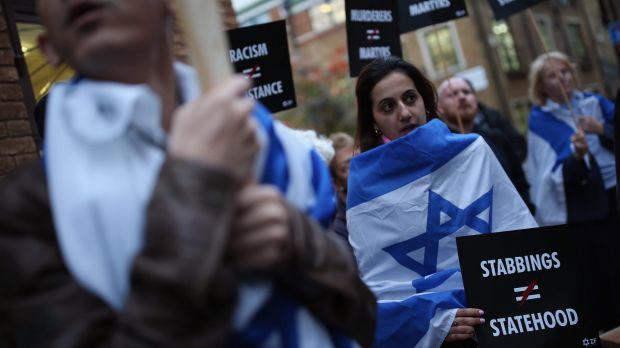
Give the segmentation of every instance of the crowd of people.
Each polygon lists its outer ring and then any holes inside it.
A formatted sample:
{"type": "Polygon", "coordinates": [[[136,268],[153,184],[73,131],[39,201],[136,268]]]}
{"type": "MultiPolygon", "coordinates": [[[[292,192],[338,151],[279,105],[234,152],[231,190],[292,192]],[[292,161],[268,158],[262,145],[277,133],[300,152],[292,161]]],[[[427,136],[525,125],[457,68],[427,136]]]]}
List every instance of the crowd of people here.
{"type": "MultiPolygon", "coordinates": [[[[542,55],[530,65],[530,97],[533,102],[526,139],[514,129],[506,116],[478,101],[471,82],[456,76],[434,86],[417,67],[397,57],[378,58],[363,69],[356,84],[358,118],[355,137],[340,132],[323,139],[312,132],[296,132],[274,120],[245,95],[250,83],[242,77],[232,77],[210,92],[200,94],[195,70],[173,60],[172,2],[164,0],[115,1],[101,4],[98,14],[82,19],[73,3],[61,0],[38,0],[38,9],[46,31],[39,41],[51,64],[68,63],[80,77],[52,88],[45,109],[45,147],[41,162],[23,167],[0,184],[0,347],[162,346],[169,347],[476,347],[474,328],[485,324],[484,308],[470,308],[465,298],[456,249],[456,237],[600,219],[613,231],[618,219],[615,195],[614,104],[602,96],[577,90],[577,74],[567,55],[557,52],[542,55]],[[420,259],[409,255],[425,247],[420,259]]],[[[620,323],[616,315],[599,326],[601,330],[620,323]]]]}

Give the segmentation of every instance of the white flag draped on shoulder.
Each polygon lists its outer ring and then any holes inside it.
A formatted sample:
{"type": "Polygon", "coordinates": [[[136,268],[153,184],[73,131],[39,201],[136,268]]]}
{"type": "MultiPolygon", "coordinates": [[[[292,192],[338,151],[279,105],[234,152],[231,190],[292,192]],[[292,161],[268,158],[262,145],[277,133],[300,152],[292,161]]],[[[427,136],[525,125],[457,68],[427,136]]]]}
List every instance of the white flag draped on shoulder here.
{"type": "MultiPolygon", "coordinates": [[[[161,110],[159,98],[147,85],[131,85],[78,79],[71,82],[58,84],[53,87],[50,96],[46,124],[45,162],[53,215],[61,252],[69,270],[76,280],[117,310],[123,307],[128,293],[132,260],[142,247],[147,206],[152,194],[159,170],[165,159],[166,134],[161,128],[161,110]]],[[[257,177],[263,183],[276,185],[291,203],[326,226],[335,212],[334,196],[328,169],[310,144],[299,140],[293,131],[273,120],[265,109],[258,105],[254,115],[259,122],[258,136],[262,146],[256,166],[257,177]]],[[[236,342],[245,347],[349,347],[352,342],[325,327],[294,299],[268,282],[243,286],[235,315],[236,342]]],[[[184,64],[175,64],[175,71],[183,100],[189,101],[199,97],[198,81],[194,70],[184,64]]]]}
{"type": "Polygon", "coordinates": [[[434,120],[404,137],[378,147],[355,157],[351,162],[349,181],[347,218],[350,242],[354,249],[362,277],[379,299],[378,324],[375,340],[375,347],[440,347],[452,323],[457,309],[466,306],[457,253],[455,237],[536,227],[534,219],[490,149],[481,137],[473,134],[463,135],[452,134],[442,121],[434,120]]]}

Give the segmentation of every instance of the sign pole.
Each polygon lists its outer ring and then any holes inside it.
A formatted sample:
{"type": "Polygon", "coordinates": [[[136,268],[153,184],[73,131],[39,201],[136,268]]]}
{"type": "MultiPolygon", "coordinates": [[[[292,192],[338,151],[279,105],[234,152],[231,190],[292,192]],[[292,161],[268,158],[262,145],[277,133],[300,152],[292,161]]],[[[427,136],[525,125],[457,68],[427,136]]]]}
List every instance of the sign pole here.
{"type": "Polygon", "coordinates": [[[229,47],[225,34],[221,18],[222,13],[218,1],[212,0],[178,0],[178,10],[183,26],[185,39],[190,49],[190,54],[191,60],[198,73],[203,93],[213,88],[223,80],[233,75],[233,70],[227,54],[229,47]]]}
{"type": "MultiPolygon", "coordinates": [[[[545,43],[543,35],[537,22],[534,17],[533,12],[529,7],[527,11],[528,16],[530,19],[536,32],[539,39],[545,55],[547,60],[551,59],[550,58],[549,50],[545,43]]],[[[577,119],[573,109],[572,104],[568,96],[567,92],[562,83],[558,83],[565,102],[573,119],[577,119]]],[[[558,71],[556,71],[557,76],[560,77],[560,72],[558,67],[558,71]]],[[[552,67],[555,69],[555,66],[552,67]]]]}
{"type": "MultiPolygon", "coordinates": [[[[440,39],[438,32],[437,25],[434,23],[433,28],[434,35],[438,45],[440,60],[441,58],[441,63],[445,76],[447,76],[448,87],[450,92],[450,98],[452,98],[453,88],[451,82],[451,78],[446,61],[446,57],[440,39]]],[[[465,134],[464,126],[463,125],[461,113],[457,106],[456,111],[457,121],[460,133],[465,134]]]]}

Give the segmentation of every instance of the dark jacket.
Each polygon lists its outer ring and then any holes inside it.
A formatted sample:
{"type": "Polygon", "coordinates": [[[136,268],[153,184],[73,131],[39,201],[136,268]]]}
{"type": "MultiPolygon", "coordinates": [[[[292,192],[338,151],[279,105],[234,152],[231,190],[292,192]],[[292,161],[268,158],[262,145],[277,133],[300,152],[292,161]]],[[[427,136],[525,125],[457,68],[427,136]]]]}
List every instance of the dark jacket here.
{"type": "Polygon", "coordinates": [[[521,164],[525,161],[527,154],[527,144],[524,137],[516,129],[507,118],[503,116],[496,110],[489,107],[482,103],[478,103],[479,112],[479,116],[476,120],[476,124],[481,127],[493,129],[501,133],[506,139],[521,164]]]}
{"type": "Polygon", "coordinates": [[[479,109],[482,116],[480,121],[476,122],[471,132],[480,134],[491,149],[521,197],[532,213],[534,214],[535,208],[530,199],[529,190],[529,186],[523,170],[523,161],[525,157],[525,143],[523,139],[510,124],[496,111],[487,107],[483,106],[479,109]]]}
{"type": "MultiPolygon", "coordinates": [[[[70,274],[63,260],[56,238],[44,174],[40,165],[25,168],[0,182],[0,327],[0,347],[225,347],[231,331],[231,319],[235,305],[239,276],[228,264],[225,253],[227,240],[234,214],[234,202],[239,185],[228,176],[214,169],[183,161],[168,159],[162,168],[148,212],[144,246],[135,259],[131,276],[131,289],[122,312],[116,312],[100,299],[82,287],[70,274]]],[[[374,330],[376,299],[358,277],[354,258],[345,244],[323,231],[317,224],[293,208],[288,207],[292,242],[289,264],[270,275],[275,283],[302,302],[315,316],[329,327],[355,338],[364,346],[371,346],[374,330]]]]}

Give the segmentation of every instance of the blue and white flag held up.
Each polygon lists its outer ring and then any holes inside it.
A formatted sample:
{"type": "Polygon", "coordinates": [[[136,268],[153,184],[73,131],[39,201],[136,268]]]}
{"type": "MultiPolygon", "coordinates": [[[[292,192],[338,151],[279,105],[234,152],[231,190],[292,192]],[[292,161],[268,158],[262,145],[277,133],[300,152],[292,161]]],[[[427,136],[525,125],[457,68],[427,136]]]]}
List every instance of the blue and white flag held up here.
{"type": "Polygon", "coordinates": [[[536,227],[534,219],[490,149],[481,137],[473,134],[463,135],[452,134],[442,121],[434,120],[403,137],[354,157],[350,168],[347,217],[350,242],[354,249],[362,277],[379,299],[377,331],[375,337],[375,347],[440,347],[448,332],[458,309],[466,306],[455,241],[455,237],[536,227]]]}
{"type": "MultiPolygon", "coordinates": [[[[51,91],[46,122],[47,131],[45,149],[46,169],[53,215],[61,252],[71,274],[83,286],[104,300],[111,307],[120,311],[129,292],[132,261],[143,245],[147,205],[151,198],[159,170],[165,159],[165,145],[167,136],[161,127],[161,103],[156,94],[146,85],[130,85],[81,79],[72,82],[56,84],[51,91]]],[[[294,132],[272,119],[265,109],[258,106],[254,114],[260,126],[257,130],[261,148],[256,167],[256,175],[260,182],[277,186],[290,203],[326,225],[331,221],[335,208],[330,174],[326,166],[309,144],[298,140],[294,132]]],[[[234,321],[237,339],[246,347],[308,348],[313,347],[349,347],[351,342],[326,328],[293,298],[283,293],[266,281],[259,284],[248,284],[242,287],[234,321]]],[[[195,70],[183,64],[175,64],[175,71],[183,100],[190,101],[200,96],[195,70]]]]}

